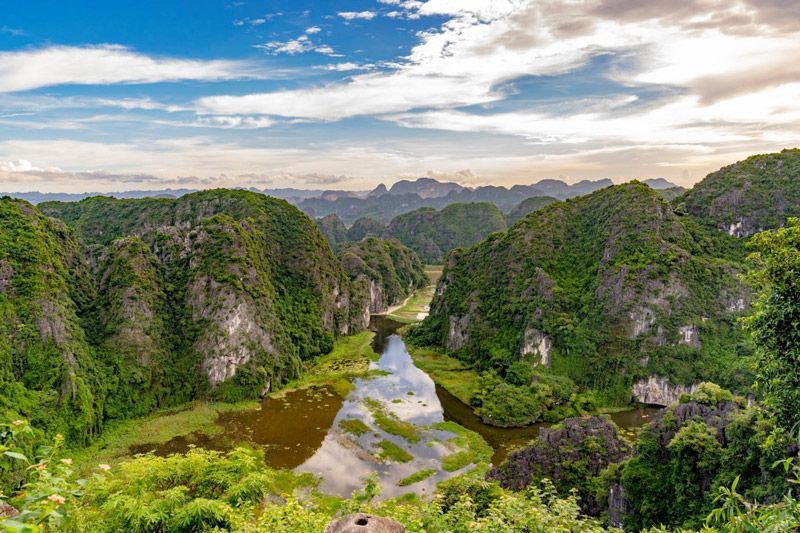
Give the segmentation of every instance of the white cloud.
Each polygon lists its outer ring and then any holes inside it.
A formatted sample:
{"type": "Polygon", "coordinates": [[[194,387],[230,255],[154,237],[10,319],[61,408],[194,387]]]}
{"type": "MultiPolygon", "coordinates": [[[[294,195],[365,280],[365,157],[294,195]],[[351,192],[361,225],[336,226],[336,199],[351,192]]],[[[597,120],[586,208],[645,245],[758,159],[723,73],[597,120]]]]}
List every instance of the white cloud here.
{"type": "Polygon", "coordinates": [[[355,20],[371,20],[377,16],[377,13],[373,11],[363,11],[359,12],[338,12],[337,15],[342,18],[348,21],[355,20]]]}
{"type": "Polygon", "coordinates": [[[185,80],[224,80],[261,77],[265,74],[258,71],[251,63],[240,61],[218,60],[207,61],[146,56],[120,45],[101,45],[88,47],[60,46],[0,53],[0,92],[14,92],[65,84],[100,85],[104,84],[169,82],[185,80]]]}
{"type": "Polygon", "coordinates": [[[260,45],[254,47],[263,49],[274,55],[281,54],[295,55],[313,51],[325,55],[335,55],[334,49],[327,45],[314,43],[309,36],[314,35],[320,32],[321,28],[314,26],[306,28],[303,34],[296,38],[286,41],[273,41],[260,45]]]}
{"type": "Polygon", "coordinates": [[[341,63],[336,63],[318,66],[317,69],[330,71],[337,72],[343,72],[361,70],[371,70],[376,66],[373,64],[361,64],[353,62],[339,62],[341,63]]]}
{"type": "Polygon", "coordinates": [[[679,9],[665,0],[655,0],[646,5],[630,0],[580,0],[568,2],[535,2],[531,0],[429,0],[425,2],[381,0],[382,4],[401,7],[423,16],[436,15],[450,17],[440,28],[419,33],[419,42],[391,72],[360,74],[349,80],[321,87],[234,96],[213,96],[197,102],[202,112],[212,114],[266,114],[307,120],[330,121],[361,115],[383,116],[409,127],[516,135],[537,143],[552,144],[601,142],[607,131],[618,143],[700,143],[706,146],[742,142],[782,143],[800,135],[799,70],[796,59],[800,54],[800,27],[785,24],[785,17],[763,8],[767,4],[744,1],[691,0],[679,9]],[[657,100],[603,110],[581,108],[582,103],[566,96],[559,107],[547,101],[493,115],[490,108],[478,114],[458,108],[477,105],[490,106],[513,93],[513,81],[523,77],[561,75],[584,67],[600,56],[621,58],[605,74],[621,85],[620,95],[628,88],[662,87],[664,96],[657,100]]]}

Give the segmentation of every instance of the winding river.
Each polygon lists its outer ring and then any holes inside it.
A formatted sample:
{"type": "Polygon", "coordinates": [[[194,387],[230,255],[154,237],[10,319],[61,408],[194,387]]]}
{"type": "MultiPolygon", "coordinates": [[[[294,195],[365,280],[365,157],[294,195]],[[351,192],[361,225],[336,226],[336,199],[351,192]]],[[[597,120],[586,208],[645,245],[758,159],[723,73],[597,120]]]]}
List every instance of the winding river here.
{"type": "MultiPolygon", "coordinates": [[[[315,387],[287,392],[283,397],[264,399],[260,409],[222,413],[217,421],[219,431],[212,435],[197,433],[175,438],[161,445],[139,445],[130,450],[134,454],[153,450],[158,455],[187,451],[192,446],[226,451],[240,443],[263,447],[267,463],[273,467],[312,473],[322,478],[320,489],[327,493],[348,496],[362,485],[369,472],[377,471],[384,498],[413,491],[419,494],[431,493],[436,483],[470,468],[447,472],[441,468],[442,459],[455,451],[448,442],[455,434],[431,426],[444,421],[453,421],[481,435],[494,448],[493,463],[500,464],[511,450],[535,438],[545,422],[522,428],[498,428],[483,423],[470,408],[434,382],[427,374],[415,366],[401,337],[394,333],[399,324],[377,315],[370,324],[376,335],[372,345],[381,358],[374,366],[380,371],[376,377],[355,380],[353,389],[344,400],[329,387],[315,387]],[[394,418],[419,427],[418,440],[411,440],[385,431],[377,426],[369,406],[377,402],[394,418]],[[380,443],[387,440],[403,449],[413,457],[409,461],[380,460],[380,443]],[[399,486],[400,481],[417,472],[430,469],[436,472],[429,477],[406,486],[399,486]],[[358,435],[344,430],[341,421],[359,420],[369,429],[358,435]]],[[[620,427],[631,428],[643,425],[657,409],[647,407],[610,415],[620,427]]]]}

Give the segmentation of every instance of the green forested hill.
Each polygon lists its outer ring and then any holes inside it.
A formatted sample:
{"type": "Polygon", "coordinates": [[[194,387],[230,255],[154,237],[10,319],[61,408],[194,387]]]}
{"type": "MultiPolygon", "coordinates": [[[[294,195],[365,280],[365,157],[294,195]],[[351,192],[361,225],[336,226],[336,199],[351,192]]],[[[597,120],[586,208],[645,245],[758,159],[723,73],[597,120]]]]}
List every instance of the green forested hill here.
{"type": "Polygon", "coordinates": [[[464,204],[450,204],[439,212],[432,208],[423,208],[399,216],[393,219],[386,231],[386,235],[396,238],[417,252],[425,263],[439,264],[443,261],[449,251],[455,248],[472,246],[494,232],[506,230],[506,224],[502,212],[492,203],[466,203],[464,204]]]}
{"type": "Polygon", "coordinates": [[[102,370],[87,339],[80,316],[82,311],[93,299],[93,283],[79,256],[79,247],[68,228],[62,223],[46,218],[27,202],[3,198],[0,202],[0,411],[4,414],[23,411],[40,425],[51,427],[79,442],[86,441],[101,428],[104,406],[102,370]]]}
{"type": "Polygon", "coordinates": [[[331,214],[322,218],[316,219],[315,222],[323,235],[332,247],[333,248],[348,241],[348,230],[343,221],[336,214],[331,214]]]}
{"type": "Polygon", "coordinates": [[[350,241],[357,242],[369,236],[383,236],[386,230],[386,225],[379,221],[368,217],[361,217],[354,222],[347,232],[347,239],[350,241]]]}
{"type": "Polygon", "coordinates": [[[228,399],[253,398],[297,374],[302,361],[331,349],[334,337],[366,327],[368,303],[360,287],[354,285],[313,223],[289,203],[249,192],[217,190],[188,195],[178,199],[119,200],[95,197],[76,203],[52,203],[41,206],[46,213],[67,223],[46,217],[27,202],[0,199],[0,371],[0,406],[7,411],[15,409],[45,427],[58,429],[76,440],[87,440],[105,418],[139,415],[158,407],[206,396],[228,399]]]}
{"type": "Polygon", "coordinates": [[[530,197],[517,204],[506,216],[507,224],[510,226],[531,213],[558,201],[556,198],[545,196],[533,196],[535,197],[530,197]]]}
{"type": "Polygon", "coordinates": [[[416,289],[424,287],[428,282],[422,263],[416,253],[395,239],[386,240],[375,237],[367,237],[361,241],[349,245],[339,253],[344,268],[370,302],[370,312],[375,313],[385,312],[389,307],[400,303],[416,289]]]}
{"type": "Polygon", "coordinates": [[[705,223],[737,237],[746,237],[762,230],[783,226],[789,216],[800,216],[800,149],[788,149],[781,152],[753,156],[712,173],[675,201],[676,206],[684,209],[705,223]]]}
{"type": "Polygon", "coordinates": [[[680,217],[656,192],[641,183],[633,182],[549,206],[528,216],[505,233],[496,234],[472,249],[451,254],[439,283],[430,315],[413,335],[417,342],[439,344],[484,368],[494,368],[503,373],[511,363],[520,359],[542,364],[584,386],[605,392],[611,400],[628,401],[632,383],[651,375],[667,376],[673,383],[690,383],[707,378],[736,387],[747,383],[749,347],[736,324],[737,313],[745,307],[749,295],[739,281],[741,250],[737,240],[703,229],[688,217],[680,217]]]}

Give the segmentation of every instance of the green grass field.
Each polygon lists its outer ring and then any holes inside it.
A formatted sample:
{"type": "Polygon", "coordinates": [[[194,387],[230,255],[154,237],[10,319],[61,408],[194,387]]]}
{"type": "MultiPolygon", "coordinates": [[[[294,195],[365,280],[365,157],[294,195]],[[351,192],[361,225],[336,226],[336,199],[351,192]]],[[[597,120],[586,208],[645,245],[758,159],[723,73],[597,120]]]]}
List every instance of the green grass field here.
{"type": "Polygon", "coordinates": [[[428,374],[437,383],[467,405],[474,394],[478,377],[478,373],[459,360],[449,356],[436,349],[428,347],[420,347],[407,344],[408,350],[416,366],[428,374]]]}
{"type": "Polygon", "coordinates": [[[401,307],[386,315],[393,320],[403,323],[409,323],[418,322],[421,318],[421,313],[427,313],[427,309],[433,297],[437,282],[442,272],[442,266],[438,265],[425,265],[425,271],[430,281],[429,285],[422,289],[417,290],[401,307]]]}

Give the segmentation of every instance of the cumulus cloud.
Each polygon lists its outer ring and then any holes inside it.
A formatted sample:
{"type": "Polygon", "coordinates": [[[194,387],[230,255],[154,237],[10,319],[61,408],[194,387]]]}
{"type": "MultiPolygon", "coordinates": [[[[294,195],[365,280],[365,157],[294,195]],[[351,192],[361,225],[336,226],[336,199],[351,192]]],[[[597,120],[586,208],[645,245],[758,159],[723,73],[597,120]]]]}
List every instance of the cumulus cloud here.
{"type": "Polygon", "coordinates": [[[101,45],[92,47],[54,46],[45,48],[0,52],[0,92],[16,92],[57,85],[76,84],[91,85],[171,82],[185,80],[225,80],[261,77],[265,75],[252,64],[243,61],[215,60],[208,61],[148,56],[119,45],[101,45]]]}
{"type": "Polygon", "coordinates": [[[784,0],[690,0],[679,5],[665,0],[639,2],[632,0],[580,0],[573,2],[535,2],[531,0],[430,0],[423,2],[381,0],[382,4],[422,16],[444,16],[448,19],[438,28],[418,33],[419,43],[389,72],[360,74],[341,82],[315,88],[202,98],[197,104],[202,112],[212,114],[266,114],[307,120],[332,121],[359,115],[378,116],[407,127],[521,136],[532,143],[553,145],[599,142],[610,135],[615,143],[674,143],[677,147],[697,142],[706,146],[747,142],[782,143],[800,135],[800,74],[796,59],[800,54],[800,28],[784,0]],[[553,77],[585,69],[601,56],[611,58],[603,75],[620,88],[617,97],[588,108],[571,98],[505,106],[504,112],[493,112],[491,107],[515,93],[514,82],[522,78],[553,77]],[[617,98],[637,100],[634,89],[659,89],[659,97],[620,106],[617,98]],[[480,113],[467,106],[484,106],[480,113]]]}
{"type": "Polygon", "coordinates": [[[338,12],[337,15],[342,18],[348,21],[357,20],[359,19],[364,20],[371,20],[377,16],[377,13],[373,11],[367,11],[353,12],[350,11],[346,12],[338,12]]]}
{"type": "Polygon", "coordinates": [[[303,34],[296,38],[286,41],[272,41],[259,45],[254,46],[264,50],[273,55],[282,54],[293,55],[305,53],[313,51],[325,55],[334,55],[335,52],[331,46],[315,43],[310,36],[314,35],[320,32],[321,28],[314,26],[306,28],[303,34]]]}

